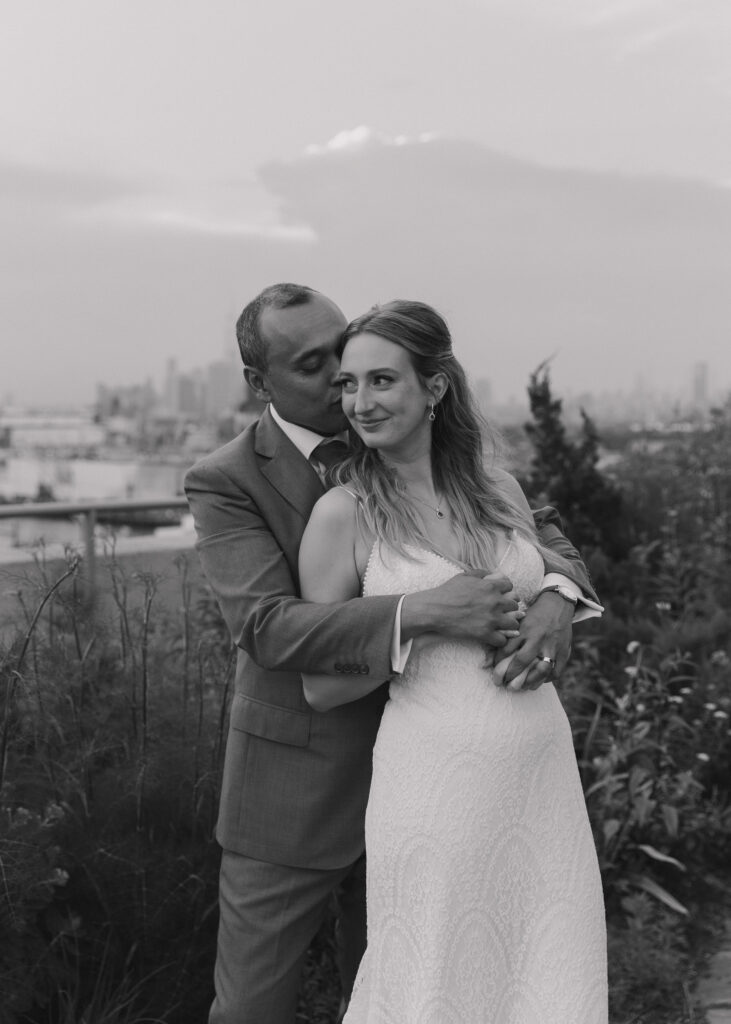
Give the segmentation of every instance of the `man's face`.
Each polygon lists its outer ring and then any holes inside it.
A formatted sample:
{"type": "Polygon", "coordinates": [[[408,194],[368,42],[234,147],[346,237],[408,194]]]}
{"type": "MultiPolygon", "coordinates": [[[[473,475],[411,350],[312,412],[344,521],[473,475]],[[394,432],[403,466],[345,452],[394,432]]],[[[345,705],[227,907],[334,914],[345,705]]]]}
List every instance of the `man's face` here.
{"type": "Polygon", "coordinates": [[[283,419],[325,435],[336,433],[348,425],[342,410],[340,385],[335,383],[339,372],[338,345],[347,322],[338,307],[323,295],[316,292],[306,304],[279,310],[267,309],[261,315],[259,328],[268,345],[268,367],[265,373],[246,369],[247,380],[259,397],[269,401],[283,419]]]}

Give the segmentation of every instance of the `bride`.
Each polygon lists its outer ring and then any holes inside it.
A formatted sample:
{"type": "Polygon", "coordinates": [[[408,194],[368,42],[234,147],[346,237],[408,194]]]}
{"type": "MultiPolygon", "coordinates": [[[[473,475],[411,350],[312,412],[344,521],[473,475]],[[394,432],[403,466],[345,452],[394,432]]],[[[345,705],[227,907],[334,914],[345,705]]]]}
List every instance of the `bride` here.
{"type": "MultiPolygon", "coordinates": [[[[553,685],[521,690],[521,677],[506,688],[481,644],[451,641],[436,634],[414,640],[403,674],[394,675],[374,751],[372,784],[366,819],[368,943],[344,1023],[354,1024],[607,1024],[606,940],[601,881],[567,719],[553,685]]],[[[467,568],[499,571],[512,580],[515,598],[527,604],[538,595],[544,573],[542,552],[526,500],[516,481],[503,471],[483,469],[481,424],[444,320],[429,305],[399,300],[371,310],[350,324],[344,335],[341,370],[343,408],[360,442],[337,475],[342,485],[331,490],[316,505],[300,548],[302,596],[325,603],[364,594],[405,594],[435,586],[467,568]]],[[[366,677],[357,681],[305,676],[307,699],[320,710],[360,697],[383,681],[366,677]]]]}

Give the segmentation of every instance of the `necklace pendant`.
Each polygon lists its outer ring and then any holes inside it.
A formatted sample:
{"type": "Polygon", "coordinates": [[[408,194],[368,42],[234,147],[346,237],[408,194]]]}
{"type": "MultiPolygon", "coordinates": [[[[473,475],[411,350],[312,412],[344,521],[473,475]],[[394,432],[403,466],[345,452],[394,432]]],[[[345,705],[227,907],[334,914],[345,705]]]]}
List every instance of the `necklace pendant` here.
{"type": "Polygon", "coordinates": [[[445,518],[445,513],[439,509],[436,509],[436,515],[438,519],[442,519],[445,518]]]}

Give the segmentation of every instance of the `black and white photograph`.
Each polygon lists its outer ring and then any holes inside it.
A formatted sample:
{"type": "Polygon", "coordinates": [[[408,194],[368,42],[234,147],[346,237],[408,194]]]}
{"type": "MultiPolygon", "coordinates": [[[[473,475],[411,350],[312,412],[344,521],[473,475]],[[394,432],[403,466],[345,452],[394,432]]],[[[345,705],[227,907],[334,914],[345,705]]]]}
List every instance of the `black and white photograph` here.
{"type": "Polygon", "coordinates": [[[724,0],[124,0],[0,1],[0,1024],[731,1024],[731,4],[724,0]]]}

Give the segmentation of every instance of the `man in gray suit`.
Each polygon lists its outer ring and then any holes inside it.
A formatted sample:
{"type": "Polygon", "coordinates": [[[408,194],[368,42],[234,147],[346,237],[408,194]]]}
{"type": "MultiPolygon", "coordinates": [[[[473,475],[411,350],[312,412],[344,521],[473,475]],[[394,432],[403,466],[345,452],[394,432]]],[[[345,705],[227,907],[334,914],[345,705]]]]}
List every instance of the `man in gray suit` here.
{"type": "MultiPolygon", "coordinates": [[[[401,644],[421,632],[435,631],[500,647],[518,624],[507,578],[464,574],[421,594],[361,598],[333,605],[310,604],[299,599],[298,547],[311,510],[326,486],[328,457],[317,446],[346,428],[340,404],[338,345],[347,321],[335,303],[306,287],[283,284],[266,289],[244,309],[236,327],[246,379],[255,394],[269,403],[260,419],[229,443],[198,462],[186,475],[185,487],[195,521],[201,563],[239,650],[216,837],[222,847],[219,941],[210,1024],[292,1024],[306,949],[324,919],[332,893],[339,894],[343,990],[347,999],[365,943],[364,865],[364,817],[371,772],[371,755],[387,687],[323,714],[314,713],[304,699],[300,672],[338,675],[345,689],[353,676],[368,673],[386,681],[398,666],[401,644]]],[[[540,524],[541,541],[574,561],[573,583],[558,577],[558,589],[539,597],[520,624],[520,646],[508,677],[533,664],[529,681],[537,685],[552,673],[547,661],[535,661],[539,653],[555,659],[559,672],[567,658],[577,595],[594,596],[579,558],[548,512],[540,524]]]]}

